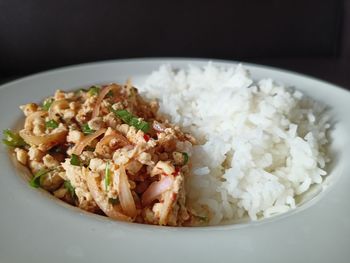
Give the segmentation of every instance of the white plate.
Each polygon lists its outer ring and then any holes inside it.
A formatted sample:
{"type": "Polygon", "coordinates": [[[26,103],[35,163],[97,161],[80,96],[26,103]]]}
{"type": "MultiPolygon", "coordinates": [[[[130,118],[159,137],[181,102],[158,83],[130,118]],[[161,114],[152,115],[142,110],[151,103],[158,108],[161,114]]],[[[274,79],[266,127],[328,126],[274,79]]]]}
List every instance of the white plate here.
{"type": "MultiPolygon", "coordinates": [[[[350,133],[350,93],[331,84],[298,74],[257,65],[245,64],[255,78],[270,77],[278,81],[293,85],[313,97],[331,106],[335,122],[332,134],[333,139],[332,146],[334,165],[322,192],[310,201],[299,208],[286,214],[262,221],[246,224],[199,228],[180,228],[160,227],[116,222],[103,217],[85,213],[55,200],[43,191],[31,188],[11,162],[5,148],[1,147],[0,154],[0,262],[124,262],[270,262],[349,262],[350,254],[350,165],[350,154],[348,137],[350,133]]],[[[0,89],[0,130],[16,126],[21,115],[18,105],[33,101],[38,102],[58,89],[66,90],[103,82],[124,82],[128,77],[132,77],[134,83],[140,83],[151,71],[155,70],[163,63],[170,63],[178,67],[185,67],[188,63],[203,65],[206,60],[164,59],[145,59],[104,62],[75,66],[46,72],[28,77],[3,85],[0,89]]],[[[221,65],[232,65],[232,62],[214,61],[221,65]]]]}

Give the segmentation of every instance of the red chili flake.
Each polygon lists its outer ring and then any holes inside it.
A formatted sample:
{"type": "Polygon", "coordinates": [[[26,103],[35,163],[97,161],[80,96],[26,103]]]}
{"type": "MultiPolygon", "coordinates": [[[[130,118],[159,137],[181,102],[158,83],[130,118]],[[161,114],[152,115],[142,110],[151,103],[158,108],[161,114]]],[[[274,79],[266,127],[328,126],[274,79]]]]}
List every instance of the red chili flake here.
{"type": "Polygon", "coordinates": [[[144,138],[147,143],[150,139],[150,136],[148,134],[144,134],[143,138],[144,138]]]}
{"type": "Polygon", "coordinates": [[[172,200],[175,201],[177,197],[177,195],[178,194],[174,193],[172,195],[172,200]]]}
{"type": "Polygon", "coordinates": [[[180,167],[175,167],[175,172],[172,173],[172,175],[177,176],[178,175],[180,171],[180,167]]]}

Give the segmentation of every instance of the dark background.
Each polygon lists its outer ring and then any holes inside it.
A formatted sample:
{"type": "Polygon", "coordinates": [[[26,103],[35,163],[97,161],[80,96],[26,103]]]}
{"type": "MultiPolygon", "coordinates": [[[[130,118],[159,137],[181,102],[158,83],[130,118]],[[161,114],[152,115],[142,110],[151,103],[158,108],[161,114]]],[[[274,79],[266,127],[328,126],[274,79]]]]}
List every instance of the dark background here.
{"type": "Polygon", "coordinates": [[[253,62],[285,68],[311,75],[336,83],[350,89],[350,0],[227,0],[205,1],[195,0],[161,1],[121,0],[107,1],[75,0],[47,1],[0,0],[0,82],[39,71],[66,65],[109,59],[141,57],[196,57],[215,58],[253,62]]]}

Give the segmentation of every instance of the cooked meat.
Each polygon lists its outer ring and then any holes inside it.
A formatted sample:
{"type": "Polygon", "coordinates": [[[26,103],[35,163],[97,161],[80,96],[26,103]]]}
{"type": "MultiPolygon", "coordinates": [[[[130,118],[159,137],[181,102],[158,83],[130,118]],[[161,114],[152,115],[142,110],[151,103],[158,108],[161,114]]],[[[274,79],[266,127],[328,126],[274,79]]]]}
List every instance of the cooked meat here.
{"type": "Polygon", "coordinates": [[[158,105],[156,101],[147,102],[141,98],[136,89],[129,82],[125,85],[112,84],[105,86],[94,86],[89,89],[72,92],[56,91],[54,96],[46,99],[42,106],[32,103],[20,107],[26,116],[24,128],[19,132],[26,144],[15,149],[18,161],[30,168],[33,174],[32,185],[42,187],[64,201],[90,212],[104,214],[114,219],[152,224],[178,226],[185,225],[191,218],[186,206],[186,197],[184,184],[189,170],[189,155],[178,149],[177,145],[190,144],[195,141],[193,137],[183,132],[157,113],[158,105]]]}

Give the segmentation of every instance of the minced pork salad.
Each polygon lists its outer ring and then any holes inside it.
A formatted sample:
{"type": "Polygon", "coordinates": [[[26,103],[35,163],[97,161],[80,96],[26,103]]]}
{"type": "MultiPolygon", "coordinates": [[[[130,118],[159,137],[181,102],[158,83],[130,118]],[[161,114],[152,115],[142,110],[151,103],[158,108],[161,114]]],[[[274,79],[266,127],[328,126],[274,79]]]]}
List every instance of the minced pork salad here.
{"type": "Polygon", "coordinates": [[[157,115],[158,105],[155,101],[148,103],[143,100],[131,83],[124,85],[112,84],[105,86],[94,86],[86,90],[82,89],[75,92],[56,91],[53,97],[49,97],[40,106],[32,102],[20,107],[26,116],[24,127],[18,134],[9,130],[4,131],[6,137],[3,142],[14,149],[18,161],[29,168],[33,175],[29,185],[36,187],[41,187],[50,192],[56,197],[87,211],[108,216],[114,219],[150,224],[178,226],[192,223],[197,218],[187,210],[184,183],[185,178],[189,172],[190,157],[187,153],[179,149],[196,143],[191,135],[183,133],[180,129],[157,115]]]}

